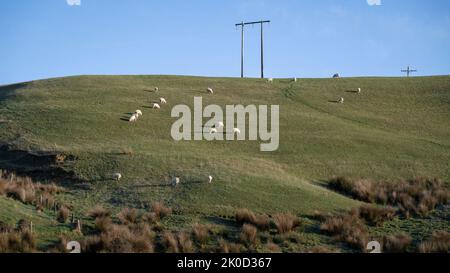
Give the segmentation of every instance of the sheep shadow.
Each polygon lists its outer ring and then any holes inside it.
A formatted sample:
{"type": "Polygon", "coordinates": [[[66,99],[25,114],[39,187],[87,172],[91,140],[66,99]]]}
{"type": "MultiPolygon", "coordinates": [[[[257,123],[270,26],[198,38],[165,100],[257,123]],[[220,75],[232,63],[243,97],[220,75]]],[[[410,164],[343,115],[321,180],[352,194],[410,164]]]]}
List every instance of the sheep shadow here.
{"type": "Polygon", "coordinates": [[[123,113],[121,118],[119,119],[123,121],[129,122],[131,115],[135,114],[133,113],[123,113]]]}
{"type": "Polygon", "coordinates": [[[158,93],[154,90],[146,89],[142,90],[145,92],[152,93],[158,93]]]}
{"type": "Polygon", "coordinates": [[[347,90],[344,92],[351,93],[358,93],[358,91],[352,90],[347,90]]]}
{"type": "Polygon", "coordinates": [[[335,103],[337,104],[341,103],[337,100],[330,100],[327,102],[331,103],[335,103]]]}

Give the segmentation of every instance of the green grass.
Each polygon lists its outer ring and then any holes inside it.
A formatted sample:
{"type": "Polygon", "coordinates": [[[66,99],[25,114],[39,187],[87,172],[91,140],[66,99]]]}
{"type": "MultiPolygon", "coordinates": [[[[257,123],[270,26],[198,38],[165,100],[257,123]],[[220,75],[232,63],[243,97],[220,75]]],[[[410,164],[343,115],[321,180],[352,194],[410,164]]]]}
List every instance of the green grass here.
{"type": "MultiPolygon", "coordinates": [[[[236,208],[247,207],[255,211],[269,213],[288,211],[303,215],[311,214],[315,210],[326,212],[352,208],[360,203],[325,189],[321,182],[334,175],[343,175],[351,178],[394,179],[428,176],[450,180],[450,77],[384,78],[300,79],[296,84],[286,80],[277,80],[272,84],[256,79],[212,78],[161,76],[78,76],[45,80],[0,87],[0,143],[7,143],[18,150],[63,152],[77,157],[60,167],[91,183],[91,190],[74,188],[60,198],[75,205],[78,212],[82,213],[96,204],[103,204],[116,210],[122,207],[139,207],[141,203],[161,200],[179,212],[182,224],[206,215],[231,215],[236,208]],[[170,136],[170,128],[175,119],[170,117],[171,108],[177,104],[193,105],[193,96],[203,96],[203,105],[252,104],[280,105],[280,146],[277,152],[264,153],[259,151],[259,142],[241,141],[201,141],[175,142],[170,136]],[[143,109],[144,115],[137,123],[131,124],[120,119],[136,109],[143,109]],[[181,175],[183,182],[178,188],[162,186],[174,174],[181,175]],[[164,96],[169,102],[158,111],[149,108],[151,101],[164,96]],[[114,172],[121,172],[125,177],[119,182],[103,179],[114,172]],[[209,174],[215,176],[212,186],[206,183],[209,174]],[[205,93],[208,86],[214,87],[214,96],[205,93]],[[332,103],[340,97],[345,97],[345,104],[332,103]],[[363,89],[361,94],[349,92],[359,87],[363,89]],[[152,92],[155,86],[159,87],[159,94],[152,92]]],[[[26,167],[14,158],[0,158],[0,168],[14,167],[18,169],[26,167]]],[[[0,212],[5,207],[0,204],[0,212]]]]}

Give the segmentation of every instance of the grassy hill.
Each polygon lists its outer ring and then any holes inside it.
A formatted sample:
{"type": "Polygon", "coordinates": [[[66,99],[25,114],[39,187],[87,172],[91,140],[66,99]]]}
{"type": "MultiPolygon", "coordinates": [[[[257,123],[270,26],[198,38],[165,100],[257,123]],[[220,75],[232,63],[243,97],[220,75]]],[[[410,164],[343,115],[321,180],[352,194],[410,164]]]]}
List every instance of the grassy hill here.
{"type": "Polygon", "coordinates": [[[79,212],[98,204],[117,209],[121,207],[138,207],[143,203],[157,200],[164,202],[179,212],[178,224],[188,223],[206,215],[229,215],[237,208],[246,207],[261,212],[291,211],[300,214],[311,214],[314,210],[334,211],[359,205],[356,201],[328,190],[322,182],[335,174],[352,178],[395,179],[423,176],[440,177],[448,182],[450,175],[450,77],[302,79],[295,83],[288,80],[276,80],[272,85],[260,79],[210,78],[163,76],[80,76],[36,81],[0,87],[0,142],[9,147],[0,151],[0,168],[13,169],[31,172],[46,170],[51,174],[57,170],[74,176],[88,184],[89,188],[66,184],[70,191],[60,198],[77,205],[79,212]],[[247,141],[193,141],[175,142],[170,135],[170,129],[175,119],[170,117],[171,108],[177,104],[193,105],[193,96],[203,96],[203,105],[252,104],[280,104],[280,146],[278,152],[259,152],[259,142],[247,141]],[[58,164],[37,157],[52,153],[64,154],[68,159],[58,164]],[[134,125],[122,119],[137,109],[143,110],[143,117],[134,125]],[[162,96],[169,102],[160,110],[150,109],[151,102],[162,96]],[[184,183],[176,188],[167,186],[171,175],[179,175],[184,183]],[[106,178],[113,172],[120,172],[125,177],[119,183],[106,178]],[[334,103],[340,96],[345,98],[345,104],[334,103]],[[205,92],[210,85],[215,92],[212,96],[205,92]],[[209,174],[215,178],[213,184],[206,183],[209,174]],[[361,95],[352,92],[359,87],[363,89],[361,95]],[[159,87],[158,94],[153,91],[155,86],[159,87]]]}

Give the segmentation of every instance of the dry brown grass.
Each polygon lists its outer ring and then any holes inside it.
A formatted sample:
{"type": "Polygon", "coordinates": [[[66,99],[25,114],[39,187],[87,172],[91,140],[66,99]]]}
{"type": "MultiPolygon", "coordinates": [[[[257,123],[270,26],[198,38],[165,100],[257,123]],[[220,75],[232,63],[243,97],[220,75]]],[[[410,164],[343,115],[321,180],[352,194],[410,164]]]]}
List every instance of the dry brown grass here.
{"type": "Polygon", "coordinates": [[[192,241],[189,234],[185,232],[179,232],[178,235],[179,248],[182,253],[194,253],[195,251],[195,249],[192,241]]]}
{"type": "Polygon", "coordinates": [[[394,253],[402,253],[406,252],[407,248],[411,245],[412,239],[408,234],[403,233],[399,234],[386,236],[383,239],[382,248],[383,252],[394,253]]]}
{"type": "Polygon", "coordinates": [[[244,224],[242,228],[242,230],[240,234],[240,239],[241,241],[249,246],[255,246],[257,243],[257,238],[258,240],[257,233],[257,229],[255,226],[248,224],[244,224]]]}
{"type": "Polygon", "coordinates": [[[31,178],[27,177],[23,177],[17,176],[13,173],[9,173],[1,172],[0,177],[0,195],[5,195],[10,198],[14,199],[21,202],[25,204],[31,204],[36,206],[40,211],[44,208],[52,208],[54,204],[54,200],[51,196],[59,193],[64,192],[64,189],[54,184],[47,184],[37,183],[33,182],[31,178]]]}
{"type": "Polygon", "coordinates": [[[364,205],[356,209],[352,212],[356,214],[361,218],[364,219],[368,224],[374,226],[378,226],[382,225],[385,221],[391,220],[394,218],[395,214],[395,210],[391,207],[385,207],[381,208],[368,205],[364,205]]]}
{"type": "Polygon", "coordinates": [[[128,224],[134,224],[138,222],[138,213],[136,209],[132,208],[124,208],[117,216],[120,222],[127,225],[128,224]]]}
{"type": "Polygon", "coordinates": [[[450,250],[450,234],[448,231],[444,230],[439,230],[441,231],[436,231],[425,241],[419,244],[418,248],[418,252],[423,253],[448,253],[450,250]]]}
{"type": "Polygon", "coordinates": [[[320,225],[320,230],[325,233],[329,235],[335,236],[337,240],[344,242],[351,246],[356,248],[359,250],[364,250],[367,244],[368,240],[368,232],[366,226],[361,221],[358,217],[352,214],[344,214],[340,215],[327,217],[325,221],[320,225]]]}
{"type": "Polygon", "coordinates": [[[36,240],[34,234],[27,230],[22,231],[15,231],[7,233],[0,233],[0,253],[23,253],[36,252],[36,240]]]}
{"type": "Polygon", "coordinates": [[[246,208],[242,208],[235,211],[235,218],[236,222],[240,225],[246,224],[250,224],[253,225],[262,231],[266,231],[270,229],[270,219],[267,215],[263,214],[256,214],[252,211],[246,208]]]}
{"type": "Polygon", "coordinates": [[[276,244],[272,242],[269,242],[265,244],[265,250],[266,248],[267,252],[272,253],[282,253],[281,247],[276,244]]]}
{"type": "Polygon", "coordinates": [[[97,206],[92,209],[88,211],[87,215],[95,219],[98,218],[105,218],[110,216],[111,214],[111,212],[110,211],[106,209],[101,206],[97,206]]]}
{"type": "Polygon", "coordinates": [[[273,220],[277,230],[280,234],[283,234],[291,231],[295,228],[300,225],[300,221],[299,220],[295,215],[289,213],[287,214],[276,214],[273,216],[273,220]]]}
{"type": "Polygon", "coordinates": [[[209,228],[204,225],[198,224],[194,224],[192,228],[192,233],[194,238],[198,244],[202,245],[206,243],[210,240],[210,237],[209,228]]]}
{"type": "Polygon", "coordinates": [[[336,177],[329,180],[329,187],[339,192],[349,195],[358,200],[366,202],[395,206],[399,208],[400,213],[407,217],[411,215],[424,215],[433,210],[438,206],[447,204],[450,199],[450,192],[447,186],[439,179],[417,178],[412,180],[393,182],[375,182],[367,180],[360,180],[354,181],[341,177],[336,177]]]}
{"type": "Polygon", "coordinates": [[[162,219],[172,213],[172,209],[168,207],[167,207],[161,202],[153,202],[151,208],[151,212],[153,212],[157,218],[158,219],[162,219]]]}
{"type": "Polygon", "coordinates": [[[166,252],[171,253],[179,253],[179,250],[177,238],[172,232],[168,231],[165,231],[161,237],[161,244],[166,252]]]}
{"type": "Polygon", "coordinates": [[[112,222],[111,218],[107,217],[97,217],[94,222],[96,229],[100,231],[101,232],[106,232],[111,229],[113,223],[112,222]]]}
{"type": "Polygon", "coordinates": [[[244,250],[244,246],[240,244],[232,243],[227,241],[222,238],[219,241],[219,247],[217,251],[217,252],[222,253],[240,253],[244,250]]]}
{"type": "Polygon", "coordinates": [[[57,221],[61,223],[66,223],[69,217],[70,212],[70,210],[63,206],[59,208],[57,215],[57,221]]]}

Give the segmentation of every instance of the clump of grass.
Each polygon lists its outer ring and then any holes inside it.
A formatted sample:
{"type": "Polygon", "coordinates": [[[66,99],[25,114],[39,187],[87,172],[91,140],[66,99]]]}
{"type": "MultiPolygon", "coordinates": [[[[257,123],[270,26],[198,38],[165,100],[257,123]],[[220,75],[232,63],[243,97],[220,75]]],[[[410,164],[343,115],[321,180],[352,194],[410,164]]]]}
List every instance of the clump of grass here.
{"type": "Polygon", "coordinates": [[[364,249],[367,244],[368,240],[368,232],[366,226],[361,221],[358,217],[352,214],[344,214],[340,215],[327,217],[325,221],[320,225],[320,230],[325,233],[329,235],[335,236],[336,239],[345,243],[360,250],[364,250],[364,249]]]}
{"type": "Polygon", "coordinates": [[[17,224],[18,228],[16,229],[8,229],[7,232],[0,232],[0,253],[21,253],[36,252],[36,240],[35,235],[31,232],[29,228],[20,228],[21,224],[19,223],[17,224]]]}
{"type": "Polygon", "coordinates": [[[295,228],[300,225],[300,222],[297,217],[292,214],[288,213],[289,214],[276,214],[273,216],[273,220],[277,230],[280,234],[283,234],[291,231],[295,228]]]}
{"type": "Polygon", "coordinates": [[[120,222],[124,224],[133,224],[137,223],[138,219],[138,213],[136,209],[132,208],[124,208],[117,216],[120,222]]]}
{"type": "Polygon", "coordinates": [[[247,224],[245,223],[251,224],[255,222],[256,221],[256,217],[254,213],[250,210],[246,208],[240,208],[242,209],[238,209],[235,214],[235,218],[236,222],[240,225],[247,224]]]}
{"type": "Polygon", "coordinates": [[[61,206],[58,211],[57,216],[57,221],[61,223],[66,223],[69,217],[70,211],[66,208],[67,207],[61,206]]]}
{"type": "Polygon", "coordinates": [[[13,231],[13,227],[7,223],[2,221],[0,221],[0,233],[8,233],[12,231],[13,231]]]}
{"type": "Polygon", "coordinates": [[[179,232],[178,235],[179,248],[182,253],[194,253],[195,251],[194,246],[189,234],[185,232],[179,232]]]}
{"type": "Polygon", "coordinates": [[[330,180],[328,184],[330,188],[361,201],[386,205],[395,206],[399,208],[399,212],[404,216],[417,215],[423,216],[434,209],[438,206],[447,204],[450,199],[450,192],[443,182],[438,179],[418,178],[410,180],[394,182],[375,182],[367,180],[358,180],[354,181],[341,177],[335,177],[330,180]]]}
{"type": "Polygon", "coordinates": [[[194,224],[192,228],[192,232],[193,236],[198,244],[202,245],[208,242],[210,238],[209,230],[208,227],[205,226],[200,224],[194,224]]]}
{"type": "Polygon", "coordinates": [[[172,232],[168,231],[164,232],[161,238],[161,244],[167,253],[179,253],[178,242],[176,237],[172,232]]]}
{"type": "Polygon", "coordinates": [[[110,216],[111,214],[111,212],[110,211],[106,209],[101,206],[97,206],[92,209],[88,211],[87,215],[95,219],[100,218],[105,218],[110,216]]]}
{"type": "Polygon", "coordinates": [[[248,224],[244,224],[241,231],[240,238],[242,242],[250,246],[255,246],[257,242],[257,229],[255,226],[248,224]]]}
{"type": "Polygon", "coordinates": [[[265,231],[270,229],[270,220],[268,216],[263,214],[256,214],[252,211],[246,208],[242,208],[237,210],[236,209],[235,218],[236,222],[240,225],[246,224],[250,224],[253,225],[262,231],[265,231]]]}
{"type": "Polygon", "coordinates": [[[269,242],[265,244],[265,249],[270,253],[282,253],[282,251],[280,247],[276,244],[272,242],[269,242]]]}
{"type": "Polygon", "coordinates": [[[111,229],[113,223],[112,222],[111,218],[107,217],[97,217],[94,222],[96,229],[100,231],[101,232],[106,232],[111,229]]]}
{"type": "Polygon", "coordinates": [[[406,252],[407,248],[411,245],[412,239],[409,235],[404,233],[399,233],[401,234],[385,236],[383,239],[383,243],[382,244],[383,248],[383,252],[394,253],[401,253],[406,252]]]}
{"type": "Polygon", "coordinates": [[[429,238],[425,241],[419,244],[418,249],[419,252],[424,253],[448,253],[450,250],[450,234],[448,231],[444,230],[434,231],[433,233],[430,238],[429,238]]]}
{"type": "Polygon", "coordinates": [[[153,202],[151,208],[151,213],[152,211],[158,220],[162,219],[172,213],[172,209],[167,207],[161,202],[153,202]]]}
{"type": "Polygon", "coordinates": [[[383,207],[381,208],[368,205],[363,205],[354,211],[359,217],[363,219],[370,225],[375,226],[379,226],[384,222],[393,219],[395,215],[395,211],[396,210],[391,207],[383,207]]]}
{"type": "Polygon", "coordinates": [[[326,247],[322,246],[316,246],[312,248],[307,251],[309,253],[334,253],[337,251],[334,251],[326,247]]]}
{"type": "Polygon", "coordinates": [[[243,251],[244,247],[240,244],[232,243],[227,241],[222,238],[219,241],[219,245],[218,252],[223,253],[240,253],[243,251]]]}

